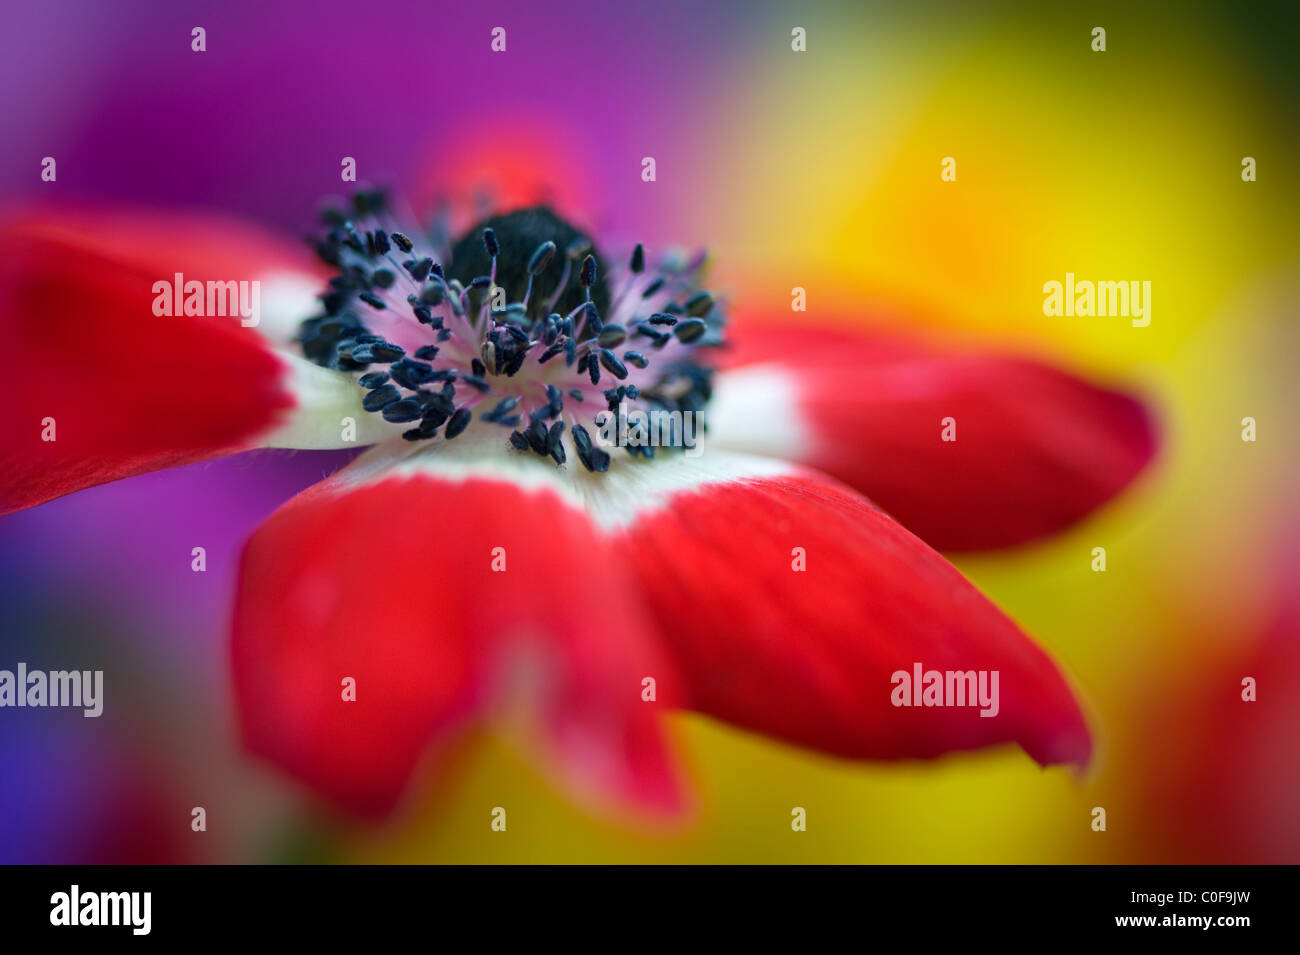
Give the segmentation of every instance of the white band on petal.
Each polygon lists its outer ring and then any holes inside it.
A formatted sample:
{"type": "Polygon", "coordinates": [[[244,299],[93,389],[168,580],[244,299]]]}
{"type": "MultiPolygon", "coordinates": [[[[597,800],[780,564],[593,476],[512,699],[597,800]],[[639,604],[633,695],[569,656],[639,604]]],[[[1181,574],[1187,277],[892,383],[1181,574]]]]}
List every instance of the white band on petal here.
{"type": "Polygon", "coordinates": [[[405,426],[392,424],[373,414],[367,413],[362,406],[363,391],[351,374],[325,368],[282,350],[276,353],[289,366],[285,386],[294,395],[297,404],[286,423],[258,443],[266,447],[317,450],[362,447],[395,438],[404,445],[399,436],[405,426]]]}
{"type": "Polygon", "coordinates": [[[304,320],[321,312],[321,304],[318,296],[323,288],[322,280],[307,273],[281,270],[260,277],[260,313],[256,330],[276,346],[282,348],[296,341],[304,320]]]}
{"type": "Polygon", "coordinates": [[[798,460],[804,459],[812,441],[811,427],[800,415],[798,385],[791,373],[777,364],[768,363],[743,367],[718,373],[715,378],[714,393],[707,412],[709,438],[714,445],[761,455],[798,460]]]}
{"type": "Polygon", "coordinates": [[[700,456],[667,453],[650,460],[628,458],[604,473],[590,473],[574,461],[562,468],[532,453],[510,450],[497,428],[485,428],[450,441],[441,438],[418,445],[398,439],[373,448],[334,477],[350,486],[396,477],[427,477],[453,482],[475,479],[497,480],[530,490],[550,490],[605,529],[617,529],[634,523],[642,514],[668,506],[673,495],[714,485],[799,473],[800,467],[784,461],[733,452],[703,444],[700,456]]]}

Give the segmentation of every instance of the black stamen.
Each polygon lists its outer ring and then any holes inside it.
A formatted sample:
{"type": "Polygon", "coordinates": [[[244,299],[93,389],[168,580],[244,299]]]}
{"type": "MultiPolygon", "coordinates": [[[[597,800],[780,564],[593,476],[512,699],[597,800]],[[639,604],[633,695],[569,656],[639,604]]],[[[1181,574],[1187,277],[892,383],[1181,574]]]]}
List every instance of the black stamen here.
{"type": "Polygon", "coordinates": [[[506,415],[518,405],[519,399],[515,397],[508,397],[503,399],[493,408],[481,416],[483,420],[490,421],[496,421],[506,415]]]}
{"type": "Polygon", "coordinates": [[[380,411],[388,405],[400,399],[400,393],[393,385],[384,385],[372,391],[363,398],[362,405],[367,412],[375,412],[380,411]]]}
{"type": "Polygon", "coordinates": [[[470,422],[471,418],[471,413],[469,408],[459,408],[451,417],[444,430],[444,436],[448,439],[453,439],[463,432],[470,422]]]}
{"type": "Polygon", "coordinates": [[[413,421],[423,417],[424,409],[420,400],[413,397],[403,399],[389,404],[382,409],[382,415],[388,422],[399,423],[413,421]]]}
{"type": "Polygon", "coordinates": [[[684,304],[685,312],[690,316],[698,318],[707,315],[713,305],[713,298],[709,292],[702,290],[690,296],[684,304]]]}
{"type": "Polygon", "coordinates": [[[628,375],[627,368],[610,349],[605,348],[600,350],[599,354],[600,364],[604,366],[610,373],[620,380],[625,379],[628,375]]]}
{"type": "Polygon", "coordinates": [[[527,271],[534,276],[540,276],[551,263],[555,255],[557,247],[554,241],[548,240],[537,247],[527,264],[527,271]]]}
{"type": "Polygon", "coordinates": [[[534,419],[524,433],[530,446],[535,453],[545,456],[549,453],[548,439],[549,433],[545,423],[539,419],[534,419]]]}
{"type": "Polygon", "coordinates": [[[421,385],[432,381],[433,369],[429,364],[409,358],[403,358],[390,366],[390,372],[394,381],[398,384],[411,390],[417,390],[421,385]]]}
{"type": "Polygon", "coordinates": [[[610,324],[603,327],[599,332],[597,340],[602,347],[611,348],[619,346],[626,340],[627,336],[626,330],[623,325],[615,324],[610,324]]]}
{"type": "Polygon", "coordinates": [[[432,258],[425,257],[417,261],[408,261],[402,264],[417,282],[424,282],[428,277],[434,265],[432,258]]]}
{"type": "Polygon", "coordinates": [[[707,329],[707,324],[699,318],[692,318],[681,322],[673,328],[673,332],[682,343],[690,343],[696,341],[703,336],[707,329]]]}

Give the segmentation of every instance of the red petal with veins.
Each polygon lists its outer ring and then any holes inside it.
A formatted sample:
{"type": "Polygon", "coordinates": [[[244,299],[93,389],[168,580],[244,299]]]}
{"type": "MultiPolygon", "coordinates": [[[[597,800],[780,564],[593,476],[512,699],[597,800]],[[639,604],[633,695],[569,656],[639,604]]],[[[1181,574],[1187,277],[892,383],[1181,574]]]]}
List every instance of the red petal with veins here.
{"type": "MultiPolygon", "coordinates": [[[[1124,489],[1152,459],[1157,447],[1156,430],[1148,409],[1134,397],[1094,385],[1042,363],[997,354],[943,352],[880,334],[779,325],[746,325],[737,329],[726,363],[737,372],[720,376],[719,391],[760,367],[772,373],[760,385],[770,391],[774,381],[785,381],[795,406],[788,457],[826,471],[868,495],[931,545],[944,550],[968,550],[1015,545],[1057,532],[1078,521],[1124,489]],[[943,441],[943,422],[954,418],[956,441],[943,441]]],[[[721,432],[717,437],[735,447],[772,453],[772,447],[755,448],[745,438],[733,443],[721,432]]]]}
{"type": "Polygon", "coordinates": [[[676,685],[668,664],[656,652],[632,584],[586,517],[549,490],[526,490],[508,482],[477,477],[459,481],[415,473],[354,486],[336,478],[308,490],[276,512],[252,539],[244,557],[235,623],[235,680],[244,738],[249,747],[353,813],[379,817],[393,808],[420,764],[473,723],[496,720],[525,728],[578,794],[659,813],[678,812],[684,799],[658,720],[676,685]],[[642,679],[656,678],[658,701],[642,701],[642,679]],[[355,679],[355,702],[342,700],[342,680],[355,679]],[[491,569],[496,557],[506,560],[504,572],[491,569]]]}
{"type": "Polygon", "coordinates": [[[268,240],[225,223],[82,212],[11,221],[0,230],[0,322],[10,374],[6,432],[0,456],[0,513],[33,506],[79,489],[236,450],[279,423],[295,401],[284,384],[286,367],[255,329],[241,327],[238,318],[160,317],[153,315],[153,283],[182,272],[187,280],[253,280],[287,259],[268,240]]]}
{"type": "Polygon", "coordinates": [[[1070,689],[1051,659],[934,550],[848,489],[808,472],[741,479],[676,491],[622,532],[621,550],[640,572],[663,636],[671,646],[694,708],[751,730],[842,756],[887,759],[926,756],[1014,741],[1039,763],[1088,763],[1091,737],[1070,689]],[[999,671],[997,715],[981,717],[979,706],[893,706],[894,673],[912,674],[916,662],[926,671],[999,671]],[[793,569],[801,555],[806,570],[793,569]]]}

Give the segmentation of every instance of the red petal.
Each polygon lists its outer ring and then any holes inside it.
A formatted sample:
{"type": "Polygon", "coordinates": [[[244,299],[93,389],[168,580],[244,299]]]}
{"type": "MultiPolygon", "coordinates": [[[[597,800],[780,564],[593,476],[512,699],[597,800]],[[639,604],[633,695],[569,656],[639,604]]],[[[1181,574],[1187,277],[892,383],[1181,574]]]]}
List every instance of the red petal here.
{"type": "Polygon", "coordinates": [[[287,367],[255,329],[241,327],[237,318],[155,317],[153,283],[183,272],[187,280],[252,280],[288,265],[268,241],[224,223],[77,213],[13,221],[0,230],[0,323],[10,370],[6,436],[0,458],[0,513],[35,505],[78,489],[161,468],[192,462],[241,448],[282,422],[294,401],[285,383],[287,367]],[[47,440],[49,419],[55,440],[47,440]]]}
{"type": "Polygon", "coordinates": [[[752,325],[736,331],[737,346],[727,360],[733,371],[721,376],[718,387],[727,414],[710,433],[729,446],[768,453],[783,449],[788,457],[824,470],[868,495],[931,545],[946,550],[992,548],[1022,543],[1069,527],[1122,490],[1152,460],[1157,436],[1148,410],[1132,396],[1100,388],[1039,362],[992,354],[939,352],[887,336],[840,330],[752,325]],[[783,390],[793,404],[783,428],[733,427],[728,421],[758,403],[750,394],[771,396],[783,390]],[[942,441],[943,420],[955,419],[956,441],[942,441]],[[772,447],[778,431],[785,448],[772,447]]]}
{"type": "Polygon", "coordinates": [[[1014,740],[1039,763],[1087,763],[1090,737],[1070,689],[1050,659],[936,552],[854,493],[809,472],[737,479],[672,493],[622,532],[624,551],[641,573],[662,633],[673,649],[693,707],[746,728],[842,756],[888,759],[922,757],[1014,740]],[[979,708],[893,706],[894,672],[911,672],[917,662],[927,671],[998,671],[1000,707],[996,716],[979,716],[979,708]],[[803,548],[807,570],[794,571],[795,548],[803,548]]]}
{"type": "MultiPolygon", "coordinates": [[[[5,223],[2,235],[6,242],[39,243],[42,256],[32,255],[29,262],[66,280],[90,283],[85,277],[74,273],[68,261],[40,261],[46,249],[66,255],[97,254],[123,268],[150,276],[152,281],[171,279],[176,271],[201,281],[214,280],[257,279],[263,281],[262,318],[256,331],[275,341],[286,341],[296,333],[303,305],[309,308],[331,273],[308,252],[304,243],[284,241],[281,237],[241,221],[218,215],[195,213],[178,214],[131,208],[90,206],[51,209],[16,217],[5,223]]],[[[152,304],[153,292],[146,291],[148,305],[152,304]]]]}
{"type": "Polygon", "coordinates": [[[586,518],[550,490],[526,490],[507,481],[478,477],[456,480],[417,472],[352,486],[346,471],[289,502],[258,531],[245,554],[235,626],[235,676],[244,738],[252,748],[350,811],[379,816],[393,808],[425,755],[447,744],[471,721],[521,714],[576,792],[660,812],[676,812],[683,798],[660,728],[659,712],[676,681],[656,654],[633,590],[586,518]],[[647,675],[658,680],[659,702],[642,702],[642,680],[647,675]],[[342,701],[341,680],[356,679],[356,702],[342,701]],[[504,548],[506,571],[493,571],[494,548],[504,548]]]}

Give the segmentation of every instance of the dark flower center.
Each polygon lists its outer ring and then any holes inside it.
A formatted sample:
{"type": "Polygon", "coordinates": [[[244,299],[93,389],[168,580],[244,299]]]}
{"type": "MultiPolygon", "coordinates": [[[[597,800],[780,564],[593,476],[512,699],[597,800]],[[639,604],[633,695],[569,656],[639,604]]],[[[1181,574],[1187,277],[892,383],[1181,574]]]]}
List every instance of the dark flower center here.
{"type": "Polygon", "coordinates": [[[496,284],[503,288],[509,302],[523,301],[528,285],[527,264],[537,248],[550,240],[555,243],[558,252],[534,279],[533,292],[542,301],[549,301],[563,277],[567,279],[565,290],[552,309],[566,315],[586,299],[583,289],[565,263],[580,262],[588,253],[594,257],[597,268],[597,281],[591,286],[591,299],[601,316],[609,314],[610,296],[606,275],[606,263],[589,239],[547,207],[537,207],[494,216],[478,223],[452,246],[449,275],[467,286],[477,277],[491,273],[492,259],[483,240],[485,230],[493,231],[499,249],[496,284]]]}
{"type": "Polygon", "coordinates": [[[509,429],[501,445],[567,463],[564,437],[588,471],[605,471],[611,462],[607,448],[621,446],[632,457],[653,458],[657,448],[690,448],[703,423],[696,420],[711,395],[713,369],[698,360],[698,349],[721,344],[722,319],[710,294],[694,285],[703,257],[684,262],[669,256],[650,269],[643,248],[637,244],[624,268],[607,270],[588,239],[545,207],[491,217],[448,248],[445,226],[437,225],[424,234],[394,221],[382,192],[356,193],[350,213],[326,211],[327,234],[315,243],[319,256],[338,271],[320,298],[324,313],[303,321],[298,340],[307,359],[352,374],[366,393],[362,407],[390,422],[411,424],[402,436],[407,440],[454,439],[472,427],[509,429]]]}

